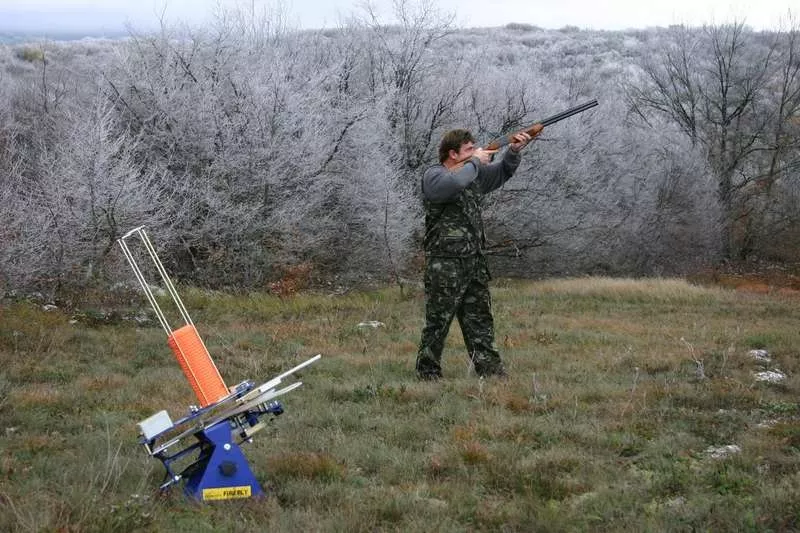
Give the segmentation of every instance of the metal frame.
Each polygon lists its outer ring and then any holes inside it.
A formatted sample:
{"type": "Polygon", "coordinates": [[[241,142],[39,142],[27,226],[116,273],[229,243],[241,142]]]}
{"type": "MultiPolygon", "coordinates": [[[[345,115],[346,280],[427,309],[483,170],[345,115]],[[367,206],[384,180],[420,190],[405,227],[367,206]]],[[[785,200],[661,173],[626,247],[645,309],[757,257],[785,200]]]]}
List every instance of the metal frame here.
{"type": "Polygon", "coordinates": [[[182,318],[186,324],[194,324],[155,250],[143,226],[140,226],[130,231],[116,241],[121,245],[123,252],[155,313],[161,325],[169,336],[173,330],[169,324],[141,270],[128,246],[127,239],[136,236],[140,239],[163,281],[165,287],[172,298],[182,318]]]}

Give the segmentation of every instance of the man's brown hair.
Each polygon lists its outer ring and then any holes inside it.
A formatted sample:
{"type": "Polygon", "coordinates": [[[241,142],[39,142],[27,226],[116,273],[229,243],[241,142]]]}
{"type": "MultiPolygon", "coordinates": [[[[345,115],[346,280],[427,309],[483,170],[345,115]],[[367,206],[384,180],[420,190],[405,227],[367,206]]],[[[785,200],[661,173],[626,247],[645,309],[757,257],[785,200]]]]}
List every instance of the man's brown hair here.
{"type": "Polygon", "coordinates": [[[454,149],[457,153],[463,144],[470,142],[475,142],[475,140],[470,132],[464,129],[455,129],[448,132],[443,136],[439,146],[439,160],[442,164],[449,156],[449,151],[454,149]]]}

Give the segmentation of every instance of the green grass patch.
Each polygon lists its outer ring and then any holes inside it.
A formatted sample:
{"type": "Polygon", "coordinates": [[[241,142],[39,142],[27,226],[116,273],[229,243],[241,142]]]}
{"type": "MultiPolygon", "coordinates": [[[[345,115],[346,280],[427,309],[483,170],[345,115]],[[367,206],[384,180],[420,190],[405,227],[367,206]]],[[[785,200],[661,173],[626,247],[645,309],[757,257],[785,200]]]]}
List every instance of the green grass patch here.
{"type": "Polygon", "coordinates": [[[178,488],[161,495],[162,466],[139,446],[135,423],[164,408],[177,420],[196,401],[156,322],[143,324],[124,318],[148,313],[144,296],[138,309],[116,309],[106,300],[93,311],[46,310],[28,302],[0,302],[0,529],[4,531],[688,531],[791,531],[800,527],[800,439],[798,302],[784,295],[747,293],[693,285],[683,280],[584,278],[534,282],[498,280],[493,291],[498,345],[510,374],[508,381],[478,380],[470,369],[458,326],[454,326],[445,348],[442,382],[417,382],[413,365],[422,324],[422,291],[391,288],[337,295],[302,292],[280,296],[265,293],[233,294],[182,287],[178,290],[228,385],[248,379],[260,383],[320,352],[323,360],[300,373],[304,386],[281,399],[286,411],[242,449],[268,497],[200,505],[186,500],[178,488]],[[756,383],[753,373],[777,367],[789,376],[780,384],[756,383]],[[773,361],[765,365],[747,354],[753,348],[768,349],[773,361]],[[710,450],[732,445],[740,451],[718,458],[710,450]],[[379,320],[378,328],[359,324],[379,320]]]}

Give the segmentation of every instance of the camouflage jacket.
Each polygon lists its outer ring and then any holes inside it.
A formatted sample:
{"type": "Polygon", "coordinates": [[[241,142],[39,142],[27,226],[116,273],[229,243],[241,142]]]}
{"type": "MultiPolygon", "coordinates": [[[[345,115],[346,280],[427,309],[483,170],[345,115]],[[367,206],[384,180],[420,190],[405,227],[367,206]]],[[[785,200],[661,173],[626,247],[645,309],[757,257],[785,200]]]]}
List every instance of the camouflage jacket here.
{"type": "Polygon", "coordinates": [[[473,158],[459,169],[452,171],[440,164],[427,168],[422,179],[422,190],[425,212],[425,234],[423,243],[426,255],[430,257],[465,257],[482,254],[485,243],[485,238],[481,213],[483,196],[503,185],[514,173],[520,162],[520,155],[509,148],[497,161],[483,166],[477,158],[473,158]]]}

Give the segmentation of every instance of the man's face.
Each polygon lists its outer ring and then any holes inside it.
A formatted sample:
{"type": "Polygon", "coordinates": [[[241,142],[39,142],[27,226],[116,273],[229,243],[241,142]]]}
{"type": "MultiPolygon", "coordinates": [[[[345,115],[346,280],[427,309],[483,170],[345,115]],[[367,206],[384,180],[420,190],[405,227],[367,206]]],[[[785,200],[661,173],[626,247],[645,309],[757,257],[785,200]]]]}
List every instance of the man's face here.
{"type": "Polygon", "coordinates": [[[475,150],[474,142],[469,141],[463,144],[462,144],[458,152],[451,150],[451,156],[455,153],[455,161],[462,161],[471,158],[475,150]]]}

